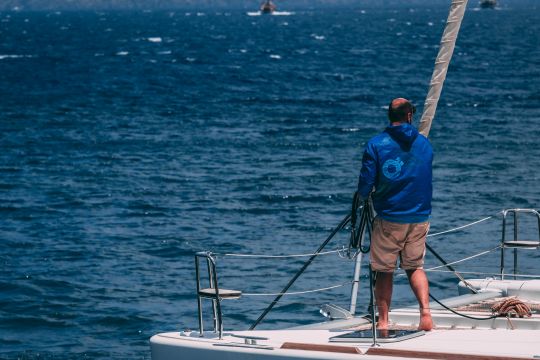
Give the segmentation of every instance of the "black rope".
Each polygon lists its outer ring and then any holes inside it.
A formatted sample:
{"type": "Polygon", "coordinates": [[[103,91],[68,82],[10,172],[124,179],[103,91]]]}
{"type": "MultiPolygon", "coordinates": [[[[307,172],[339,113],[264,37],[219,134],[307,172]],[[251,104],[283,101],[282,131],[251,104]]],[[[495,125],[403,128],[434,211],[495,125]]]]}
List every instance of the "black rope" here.
{"type": "MultiPolygon", "coordinates": [[[[364,254],[370,253],[371,241],[372,226],[373,220],[373,216],[371,212],[370,206],[368,201],[366,200],[364,204],[363,213],[363,220],[364,224],[363,225],[366,229],[369,236],[370,240],[369,244],[366,246],[363,245],[364,241],[364,235],[363,235],[360,243],[359,246],[360,251],[364,254]]],[[[363,231],[362,229],[359,230],[363,231]]]]}
{"type": "Polygon", "coordinates": [[[433,300],[441,306],[451,312],[459,316],[470,319],[483,321],[484,320],[491,320],[500,316],[497,314],[488,317],[483,318],[477,317],[475,317],[458,312],[452,309],[441,302],[430,293],[429,295],[432,300],[433,300]]]}
{"type": "Polygon", "coordinates": [[[353,196],[352,204],[351,209],[351,232],[350,247],[353,248],[357,248],[358,246],[358,241],[361,234],[360,234],[359,230],[356,225],[358,217],[357,211],[358,211],[360,205],[359,202],[359,195],[358,191],[356,191],[353,196]]]}
{"type": "Polygon", "coordinates": [[[370,245],[364,246],[363,245],[366,230],[371,237],[371,226],[373,219],[368,201],[364,201],[363,206],[360,206],[361,199],[358,191],[354,193],[351,212],[351,235],[349,245],[349,254],[351,253],[351,249],[359,249],[361,253],[365,254],[370,251],[370,245]],[[361,210],[360,221],[357,227],[358,211],[360,208],[361,210]]]}
{"type": "Polygon", "coordinates": [[[350,220],[350,214],[347,214],[343,219],[327,238],[319,247],[313,255],[306,261],[302,267],[293,277],[282,290],[279,294],[268,306],[249,329],[249,330],[253,330],[265,317],[300,276],[315,259],[318,255],[336,234],[348,224],[350,220]]]}
{"type": "Polygon", "coordinates": [[[431,252],[437,259],[457,277],[461,280],[468,289],[475,294],[479,293],[478,292],[459,272],[441,257],[426,241],[425,245],[427,250],[431,252]]]}

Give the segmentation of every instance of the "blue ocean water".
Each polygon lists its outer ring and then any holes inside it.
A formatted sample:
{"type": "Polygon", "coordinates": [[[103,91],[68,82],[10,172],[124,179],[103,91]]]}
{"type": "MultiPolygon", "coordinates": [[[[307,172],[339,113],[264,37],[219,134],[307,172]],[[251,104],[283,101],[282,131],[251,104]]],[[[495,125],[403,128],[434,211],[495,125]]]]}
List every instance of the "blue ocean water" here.
{"type": "MultiPolygon", "coordinates": [[[[15,359],[83,358],[102,359],[150,358],[148,339],[154,333],[197,328],[193,255],[198,249],[223,253],[282,254],[312,253],[346,214],[356,185],[363,144],[386,125],[385,108],[392,97],[403,96],[413,100],[421,111],[448,8],[358,8],[297,11],[286,16],[249,16],[242,11],[216,12],[0,12],[0,212],[0,358],[15,359]]],[[[494,12],[471,9],[466,16],[430,137],[435,150],[433,233],[459,226],[512,207],[539,208],[540,154],[540,14],[537,9],[505,7],[494,12]]],[[[217,257],[221,285],[249,293],[276,293],[282,288],[305,259],[278,259],[272,260],[217,257]]],[[[328,301],[348,308],[349,286],[329,291],[284,297],[260,328],[276,328],[322,320],[317,306],[328,301]]],[[[500,238],[500,218],[494,218],[464,231],[429,239],[433,247],[450,262],[495,247],[500,238]]],[[[290,291],[300,291],[341,284],[352,279],[353,263],[334,254],[320,257],[290,291]]],[[[224,303],[225,329],[247,329],[273,298],[250,296],[224,303]]],[[[447,273],[430,273],[432,293],[439,297],[456,295],[457,278],[447,273]]],[[[497,271],[498,253],[455,266],[462,271],[497,271]]],[[[394,306],[414,302],[403,276],[396,279],[394,306]]],[[[522,272],[534,272],[538,254],[526,253],[519,265],[522,272]]],[[[329,251],[347,243],[345,230],[328,247],[329,251]]],[[[360,311],[368,305],[364,280],[359,299],[360,311]]],[[[439,265],[428,255],[427,266],[439,265]]]]}

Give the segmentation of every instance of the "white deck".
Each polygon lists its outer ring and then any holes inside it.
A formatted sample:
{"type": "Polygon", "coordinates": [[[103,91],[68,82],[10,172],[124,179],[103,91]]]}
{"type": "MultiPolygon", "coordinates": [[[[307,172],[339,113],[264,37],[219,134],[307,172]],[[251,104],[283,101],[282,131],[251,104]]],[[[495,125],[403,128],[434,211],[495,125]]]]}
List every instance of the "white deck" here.
{"type": "MultiPolygon", "coordinates": [[[[178,333],[167,333],[155,335],[151,340],[152,346],[152,359],[157,360],[168,359],[189,360],[205,360],[210,359],[217,360],[278,359],[380,359],[410,359],[406,357],[371,355],[365,354],[372,344],[350,343],[338,343],[330,342],[328,338],[344,333],[325,330],[278,330],[276,331],[254,331],[234,332],[234,334],[266,337],[270,340],[259,341],[257,345],[246,347],[242,339],[230,336],[233,333],[226,333],[222,340],[208,337],[200,338],[197,333],[182,335],[178,333]],[[359,350],[359,354],[350,354],[338,352],[280,349],[285,342],[290,342],[306,344],[329,345],[333,347],[355,348],[359,350]],[[269,348],[256,348],[260,344],[269,348]]],[[[538,331],[526,330],[435,330],[416,338],[394,343],[381,344],[379,348],[450,354],[482,355],[488,357],[503,357],[530,359],[540,359],[540,340],[538,336],[538,331]]]]}

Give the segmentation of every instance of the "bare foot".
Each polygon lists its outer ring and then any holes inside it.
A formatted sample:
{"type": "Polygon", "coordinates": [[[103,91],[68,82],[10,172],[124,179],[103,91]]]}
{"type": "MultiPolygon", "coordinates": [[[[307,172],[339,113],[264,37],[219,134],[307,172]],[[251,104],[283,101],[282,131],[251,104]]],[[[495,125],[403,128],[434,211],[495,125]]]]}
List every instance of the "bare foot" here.
{"type": "Polygon", "coordinates": [[[388,328],[388,323],[386,322],[379,321],[378,323],[377,321],[377,325],[376,329],[379,330],[387,330],[388,328]]]}
{"type": "Polygon", "coordinates": [[[420,320],[418,328],[418,330],[431,331],[433,328],[433,323],[431,315],[429,309],[420,309],[420,320]]]}

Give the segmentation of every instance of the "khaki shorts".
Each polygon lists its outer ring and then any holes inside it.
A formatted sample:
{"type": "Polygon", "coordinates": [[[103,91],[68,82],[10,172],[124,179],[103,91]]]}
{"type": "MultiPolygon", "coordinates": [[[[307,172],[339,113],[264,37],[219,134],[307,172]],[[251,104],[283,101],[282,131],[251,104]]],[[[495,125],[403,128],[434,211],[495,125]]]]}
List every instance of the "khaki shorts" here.
{"type": "Polygon", "coordinates": [[[391,272],[395,271],[398,255],[400,259],[400,267],[405,270],[409,270],[422,269],[424,264],[425,248],[426,237],[429,230],[429,222],[408,224],[390,222],[377,217],[373,223],[373,228],[371,238],[371,266],[374,271],[387,272],[391,272]]]}

